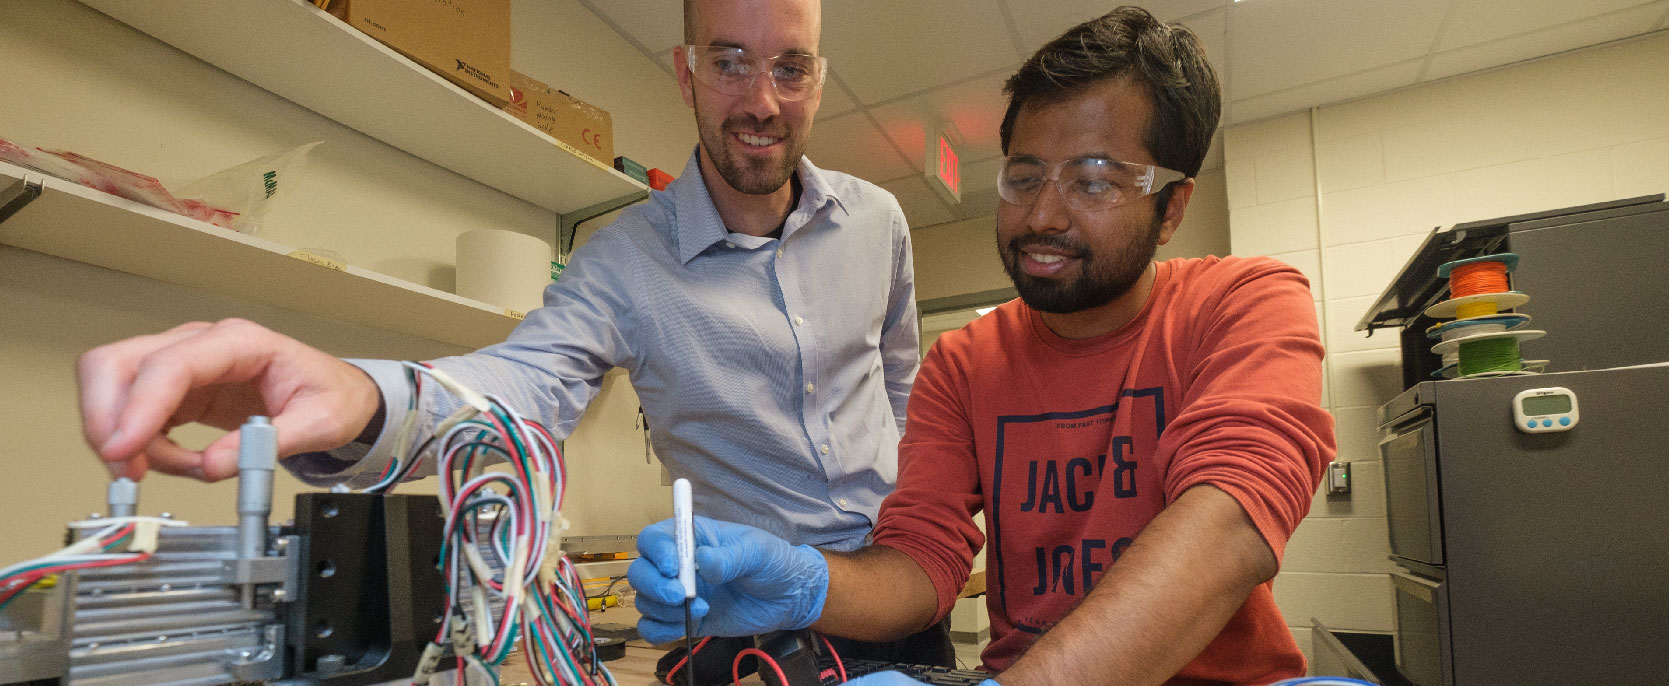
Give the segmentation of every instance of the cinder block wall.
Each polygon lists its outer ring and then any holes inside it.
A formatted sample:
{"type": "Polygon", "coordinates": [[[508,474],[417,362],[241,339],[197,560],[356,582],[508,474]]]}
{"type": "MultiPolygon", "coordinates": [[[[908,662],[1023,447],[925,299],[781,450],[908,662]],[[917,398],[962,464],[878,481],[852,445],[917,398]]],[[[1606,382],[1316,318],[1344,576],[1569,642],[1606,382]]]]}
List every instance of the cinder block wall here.
{"type": "Polygon", "coordinates": [[[1433,227],[1512,214],[1669,191],[1669,52],[1669,33],[1643,37],[1228,129],[1224,139],[1232,253],[1275,256],[1301,269],[1310,279],[1329,352],[1324,398],[1337,423],[1340,460],[1353,462],[1353,495],[1339,500],[1320,495],[1289,545],[1275,588],[1276,597],[1301,646],[1308,650],[1312,616],[1335,629],[1389,633],[1393,623],[1381,463],[1377,449],[1376,407],[1401,391],[1396,338],[1385,331],[1368,339],[1351,329],[1433,227]]]}

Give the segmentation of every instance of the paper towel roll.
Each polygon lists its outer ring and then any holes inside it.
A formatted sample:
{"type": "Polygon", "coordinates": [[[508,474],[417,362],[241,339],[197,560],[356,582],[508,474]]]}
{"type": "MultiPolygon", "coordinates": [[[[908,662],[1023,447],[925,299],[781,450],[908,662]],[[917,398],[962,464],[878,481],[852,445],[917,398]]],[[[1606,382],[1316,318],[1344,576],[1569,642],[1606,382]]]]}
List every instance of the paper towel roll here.
{"type": "Polygon", "coordinates": [[[456,240],[456,293],[463,296],[525,313],[541,306],[543,290],[550,282],[552,253],[550,245],[537,237],[506,230],[483,229],[460,234],[456,240]]]}

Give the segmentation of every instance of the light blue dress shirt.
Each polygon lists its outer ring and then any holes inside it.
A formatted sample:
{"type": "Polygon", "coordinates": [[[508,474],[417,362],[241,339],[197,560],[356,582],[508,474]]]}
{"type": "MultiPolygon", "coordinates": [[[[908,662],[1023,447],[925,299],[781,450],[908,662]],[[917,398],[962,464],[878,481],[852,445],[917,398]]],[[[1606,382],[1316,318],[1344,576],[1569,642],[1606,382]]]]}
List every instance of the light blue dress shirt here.
{"type": "MultiPolygon", "coordinates": [[[[546,289],[543,307],[530,313],[505,342],[465,355],[432,361],[463,384],[498,397],[523,414],[543,421],[560,439],[570,434],[611,367],[625,368],[654,430],[653,447],[673,476],[691,479],[699,514],[756,526],[798,543],[850,550],[864,543],[883,497],[893,490],[907,397],[920,362],[909,229],[895,198],[872,184],[841,173],[820,170],[802,157],[797,173],[803,190],[778,239],[734,233],[724,228],[693,155],[679,179],[595,234],[572,258],[560,280],[546,289]]],[[[373,482],[389,461],[393,438],[380,438],[364,457],[344,468],[344,452],[296,456],[284,462],[311,484],[373,482]]],[[[397,361],[354,360],[378,381],[395,428],[399,409],[408,406],[410,389],[397,361]]],[[[435,384],[423,384],[422,419],[425,431],[459,405],[435,384]]]]}

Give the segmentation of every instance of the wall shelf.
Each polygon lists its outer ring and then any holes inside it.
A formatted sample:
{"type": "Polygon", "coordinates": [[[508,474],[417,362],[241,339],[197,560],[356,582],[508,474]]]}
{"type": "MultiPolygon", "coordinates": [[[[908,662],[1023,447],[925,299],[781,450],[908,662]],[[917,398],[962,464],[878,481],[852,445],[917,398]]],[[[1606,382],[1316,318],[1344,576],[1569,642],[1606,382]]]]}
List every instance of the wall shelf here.
{"type": "Polygon", "coordinates": [[[397,279],[354,266],[321,260],[274,242],[228,230],[0,162],[0,204],[13,208],[11,215],[0,217],[0,243],[109,269],[333,319],[416,336],[474,349],[504,340],[519,321],[519,315],[499,307],[397,279]],[[6,197],[20,198],[7,206],[6,197]]]}
{"type": "Polygon", "coordinates": [[[425,160],[561,215],[648,190],[642,184],[491,106],[380,43],[301,0],[81,0],[84,4],[279,96],[425,160]]]}

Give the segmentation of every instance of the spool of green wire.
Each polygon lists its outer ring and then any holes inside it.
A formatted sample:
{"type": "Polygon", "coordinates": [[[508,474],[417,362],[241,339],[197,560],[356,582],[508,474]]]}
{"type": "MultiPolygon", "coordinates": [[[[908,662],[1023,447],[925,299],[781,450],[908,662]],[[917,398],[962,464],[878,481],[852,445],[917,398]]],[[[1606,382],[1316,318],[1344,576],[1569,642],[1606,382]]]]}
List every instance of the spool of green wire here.
{"type": "Polygon", "coordinates": [[[1488,372],[1516,371],[1523,369],[1517,337],[1509,335],[1459,343],[1458,371],[1460,376],[1465,376],[1488,372]]]}

